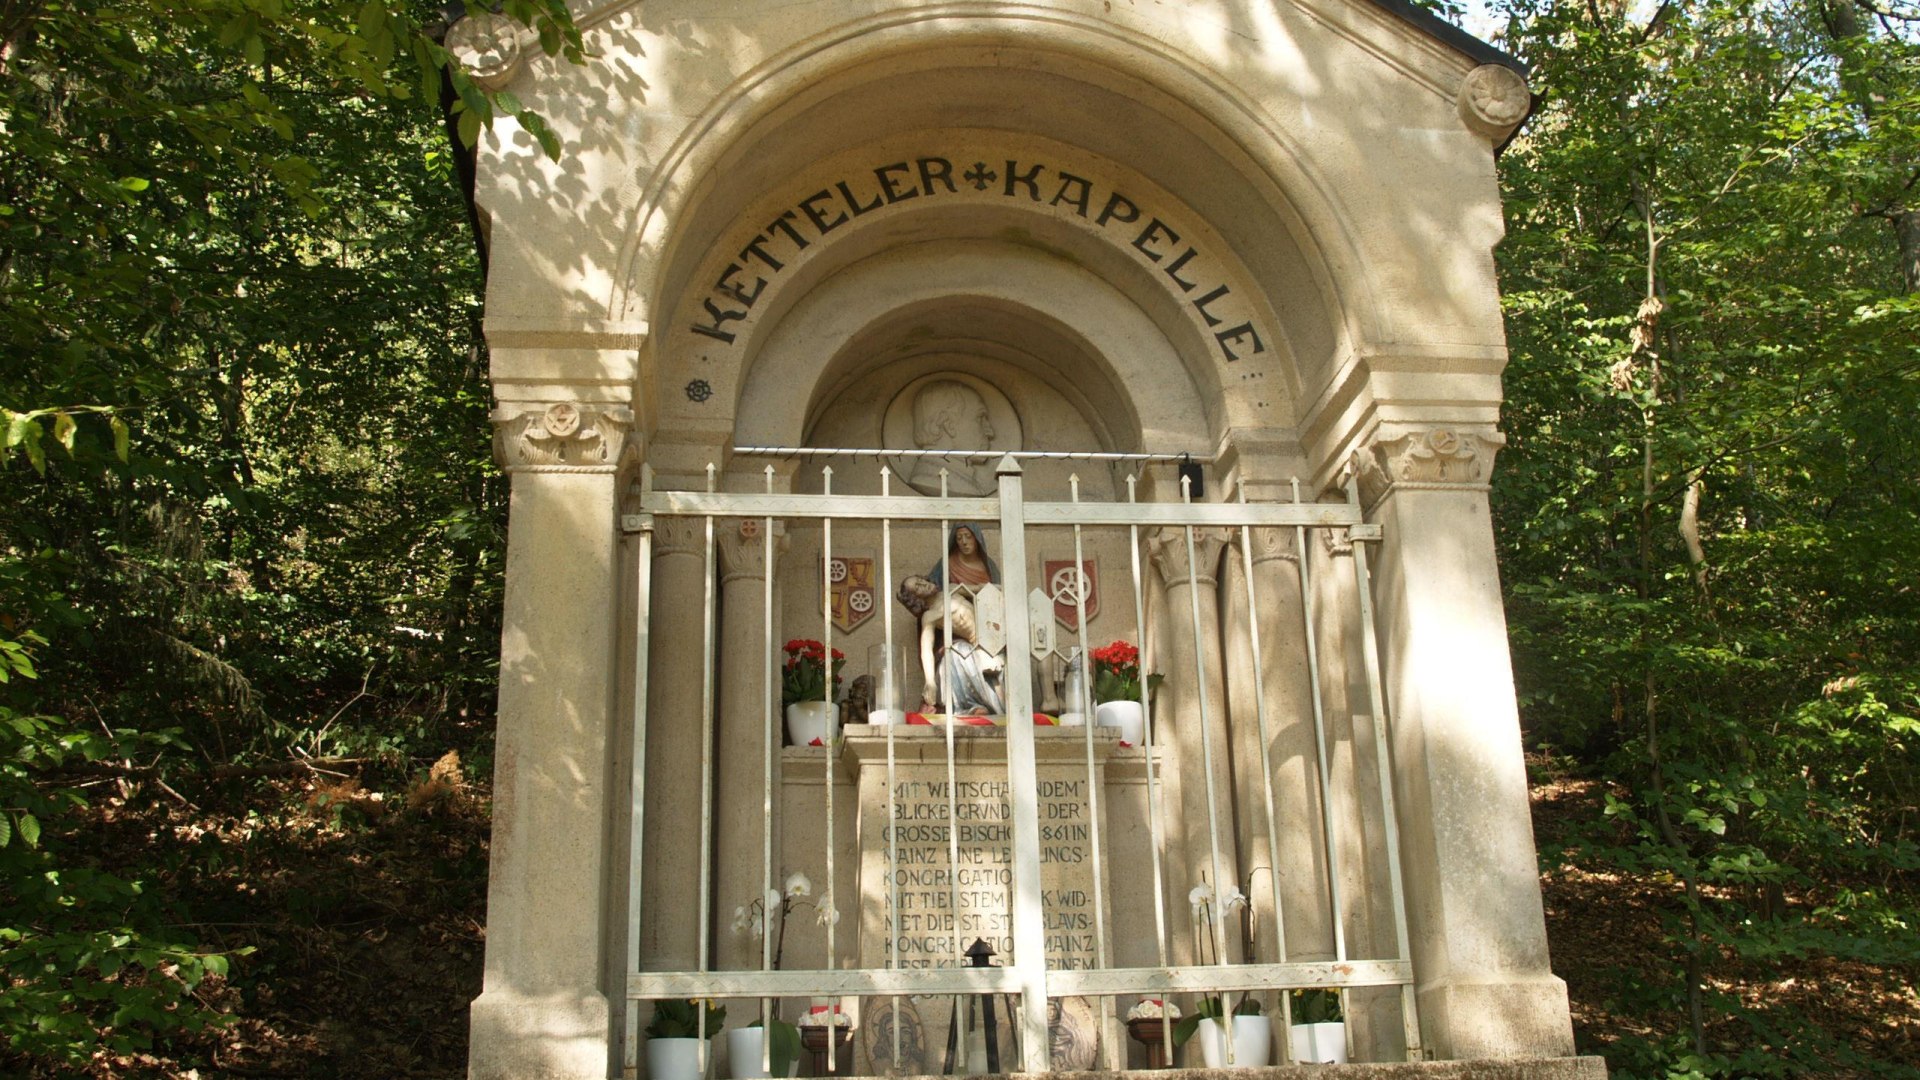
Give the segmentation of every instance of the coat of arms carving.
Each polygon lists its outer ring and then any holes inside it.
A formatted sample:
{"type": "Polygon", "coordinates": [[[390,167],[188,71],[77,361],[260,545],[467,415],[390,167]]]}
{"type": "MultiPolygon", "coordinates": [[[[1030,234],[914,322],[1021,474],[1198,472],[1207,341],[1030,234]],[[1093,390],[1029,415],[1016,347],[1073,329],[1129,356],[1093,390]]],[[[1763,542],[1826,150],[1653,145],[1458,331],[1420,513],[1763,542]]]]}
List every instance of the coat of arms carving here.
{"type": "Polygon", "coordinates": [[[1052,598],[1054,618],[1071,633],[1079,630],[1079,613],[1082,607],[1089,623],[1097,616],[1099,609],[1096,562],[1090,558],[1082,561],[1077,575],[1073,559],[1047,560],[1044,565],[1045,592],[1052,598]]]}
{"type": "Polygon", "coordinates": [[[878,591],[875,585],[875,560],[870,557],[856,557],[835,555],[828,564],[826,574],[829,590],[829,607],[832,624],[842,633],[851,633],[879,610],[878,591]]]}

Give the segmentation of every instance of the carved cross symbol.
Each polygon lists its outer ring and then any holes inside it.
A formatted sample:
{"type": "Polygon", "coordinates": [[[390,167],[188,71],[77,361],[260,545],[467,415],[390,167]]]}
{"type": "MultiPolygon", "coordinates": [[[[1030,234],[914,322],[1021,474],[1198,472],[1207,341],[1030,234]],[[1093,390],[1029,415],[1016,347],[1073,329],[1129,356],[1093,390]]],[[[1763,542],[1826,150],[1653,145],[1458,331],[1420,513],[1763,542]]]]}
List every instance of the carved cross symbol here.
{"type": "Polygon", "coordinates": [[[995,172],[986,168],[983,162],[976,162],[968,172],[963,174],[963,178],[973,184],[977,191],[983,191],[998,177],[995,172]]]}

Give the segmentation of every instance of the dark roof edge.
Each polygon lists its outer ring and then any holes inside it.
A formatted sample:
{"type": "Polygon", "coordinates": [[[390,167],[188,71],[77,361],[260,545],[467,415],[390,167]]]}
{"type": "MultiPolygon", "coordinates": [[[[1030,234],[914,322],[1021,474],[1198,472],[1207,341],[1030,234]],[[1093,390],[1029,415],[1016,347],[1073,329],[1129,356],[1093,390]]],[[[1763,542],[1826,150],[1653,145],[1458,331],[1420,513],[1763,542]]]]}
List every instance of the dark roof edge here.
{"type": "Polygon", "coordinates": [[[1433,38],[1481,64],[1494,64],[1510,68],[1523,76],[1529,75],[1529,67],[1518,58],[1484,41],[1408,0],[1370,0],[1376,6],[1408,23],[1415,29],[1433,38]]]}

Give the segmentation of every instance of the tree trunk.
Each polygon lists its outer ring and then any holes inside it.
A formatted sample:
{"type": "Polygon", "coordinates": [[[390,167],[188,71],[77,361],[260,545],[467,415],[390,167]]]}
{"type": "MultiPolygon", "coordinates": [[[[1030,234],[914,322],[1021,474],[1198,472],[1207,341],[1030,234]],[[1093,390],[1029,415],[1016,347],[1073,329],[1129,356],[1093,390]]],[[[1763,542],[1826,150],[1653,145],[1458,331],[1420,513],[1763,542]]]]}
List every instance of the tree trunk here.
{"type": "Polygon", "coordinates": [[[1677,529],[1685,545],[1695,585],[1703,602],[1708,598],[1708,581],[1706,560],[1699,527],[1699,509],[1704,487],[1704,470],[1695,469],[1685,488],[1677,529]]]}
{"type": "Polygon", "coordinates": [[[1920,210],[1906,209],[1894,213],[1893,217],[1904,289],[1908,295],[1920,295],[1920,210]]]}

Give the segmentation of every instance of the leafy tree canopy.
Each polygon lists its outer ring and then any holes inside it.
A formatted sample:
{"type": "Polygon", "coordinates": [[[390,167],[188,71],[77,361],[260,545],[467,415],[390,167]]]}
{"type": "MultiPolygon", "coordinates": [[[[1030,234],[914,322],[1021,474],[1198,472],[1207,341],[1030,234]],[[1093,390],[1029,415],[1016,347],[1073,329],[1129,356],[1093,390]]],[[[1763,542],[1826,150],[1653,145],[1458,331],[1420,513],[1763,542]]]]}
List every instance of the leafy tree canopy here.
{"type": "Polygon", "coordinates": [[[1502,2],[1506,43],[1531,63],[1541,108],[1500,164],[1510,225],[1500,256],[1512,353],[1496,509],[1525,719],[1532,740],[1610,786],[1608,811],[1567,859],[1673,885],[1667,979],[1622,981],[1615,1004],[1655,1019],[1650,1037],[1589,1033],[1624,1076],[1916,1075],[1910,1065],[1878,1062],[1828,1037],[1787,1005],[1735,989],[1781,956],[1833,955],[1910,973],[1915,962],[1913,800],[1920,730],[1920,446],[1908,428],[1920,400],[1920,55],[1914,11],[1873,4],[1720,0],[1639,6],[1559,0],[1502,2]]]}
{"type": "MultiPolygon", "coordinates": [[[[477,333],[478,273],[441,110],[469,143],[494,114],[511,112],[559,152],[537,117],[471,83],[437,42],[448,14],[432,5],[334,0],[110,0],[94,4],[0,2],[0,596],[0,1072],[76,1069],[215,1022],[196,989],[228,974],[230,951],[186,929],[220,913],[186,910],[182,885],[223,857],[191,837],[156,836],[150,858],[129,869],[98,850],[118,806],[174,798],[186,803],[229,778],[305,762],[353,760],[403,775],[483,722],[491,689],[502,494],[487,455],[484,362],[477,333]]],[[[581,60],[581,42],[562,0],[507,0],[506,14],[529,26],[550,52],[581,60]]]]}
{"type": "MultiPolygon", "coordinates": [[[[441,8],[376,0],[110,0],[88,5],[0,0],[0,856],[0,1073],[65,1076],[165,1046],[174,1059],[213,1068],[211,985],[265,994],[275,968],[301,959],[275,935],[227,936],[218,930],[284,908],[314,919],[320,900],[231,868],[286,856],[294,815],[259,783],[331,767],[443,793],[458,780],[442,751],[459,745],[484,773],[495,670],[503,489],[489,462],[478,280],[445,117],[468,144],[493,116],[509,114],[560,154],[540,120],[447,67],[441,8]],[[213,831],[166,817],[181,806],[224,817],[213,831]]],[[[1905,0],[1498,0],[1499,42],[1531,64],[1540,109],[1500,162],[1510,230],[1500,252],[1512,355],[1495,503],[1524,719],[1541,759],[1601,785],[1607,813],[1546,860],[1656,889],[1667,923],[1656,965],[1602,973],[1603,1008],[1633,1024],[1582,1033],[1622,1076],[1915,1075],[1912,1066],[1824,1034],[1764,984],[1773,965],[1824,956],[1913,982],[1920,677],[1920,443],[1907,428],[1920,402],[1920,14],[1905,0]]],[[[557,55],[584,58],[563,0],[509,0],[504,9],[557,55]]],[[[341,783],[296,807],[340,831],[375,809],[341,783]]],[[[448,880],[477,880],[483,868],[464,854],[444,856],[448,880]]]]}

